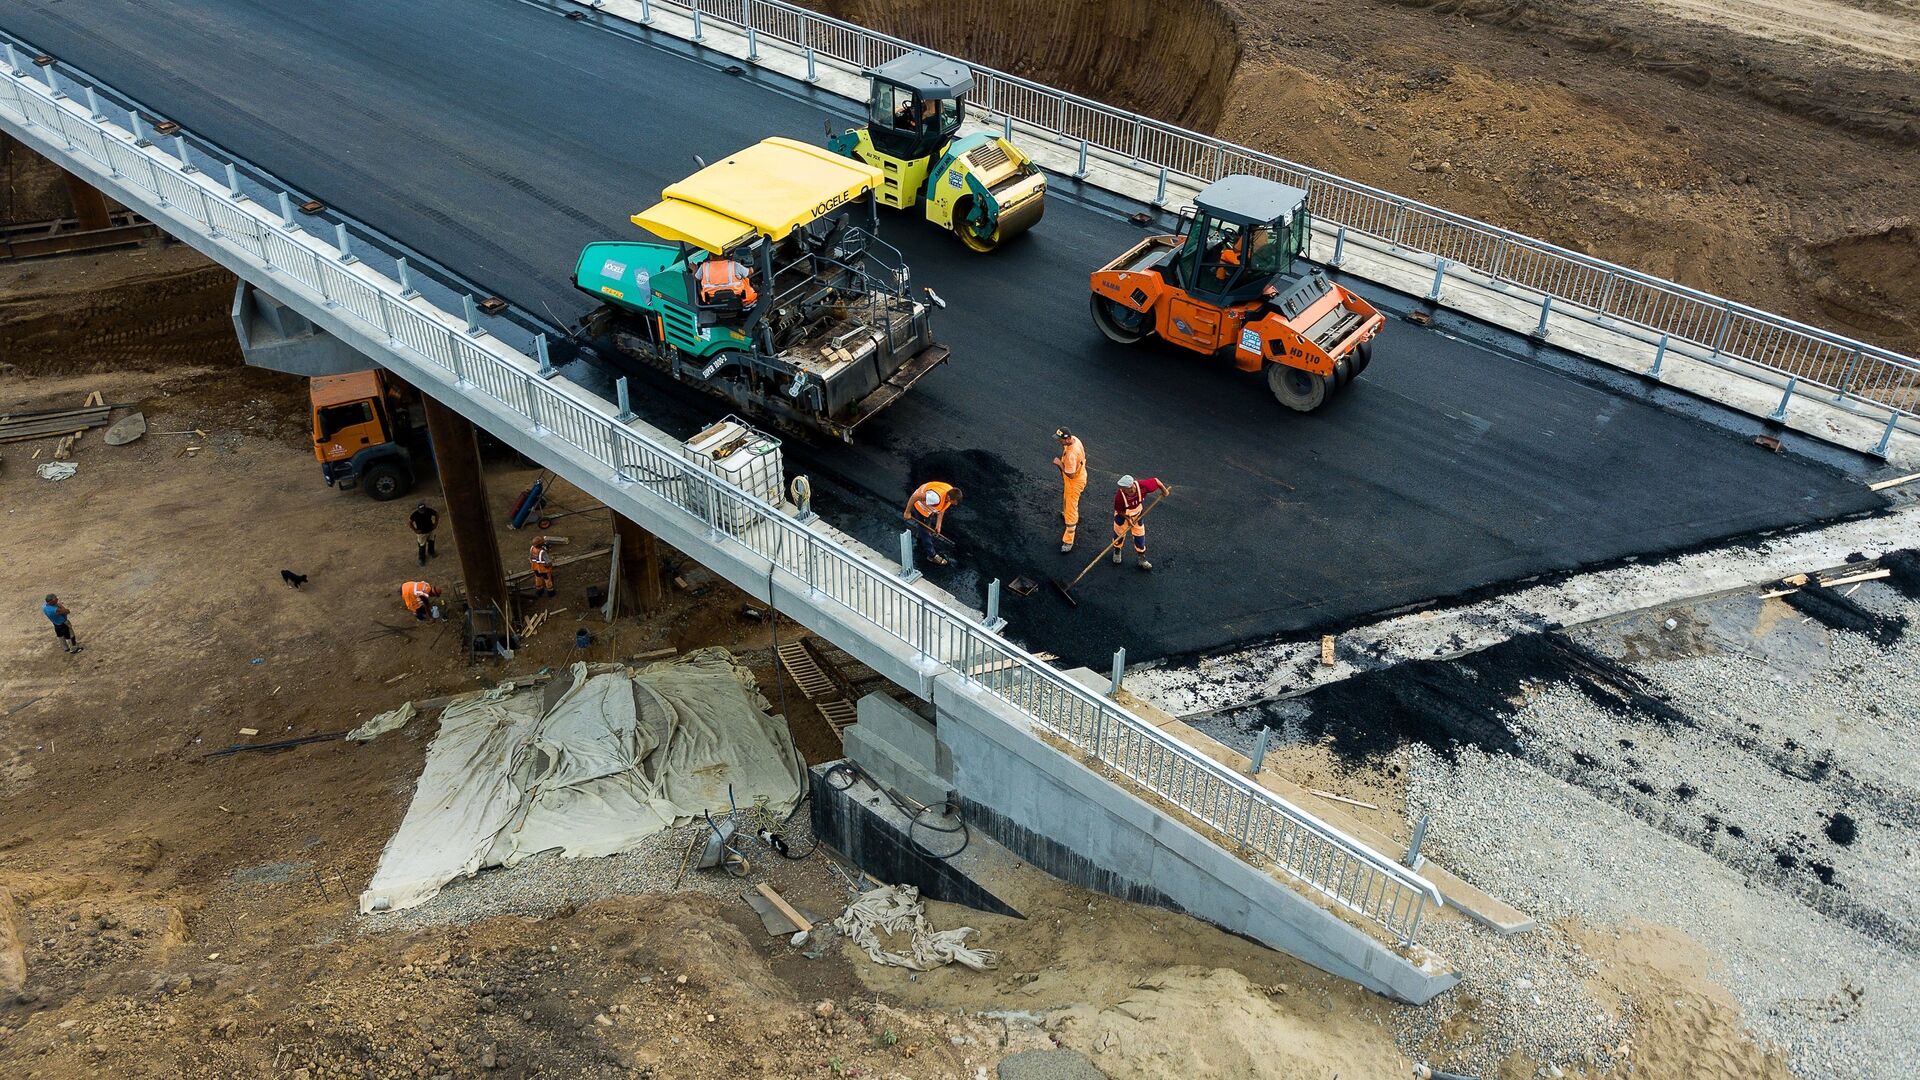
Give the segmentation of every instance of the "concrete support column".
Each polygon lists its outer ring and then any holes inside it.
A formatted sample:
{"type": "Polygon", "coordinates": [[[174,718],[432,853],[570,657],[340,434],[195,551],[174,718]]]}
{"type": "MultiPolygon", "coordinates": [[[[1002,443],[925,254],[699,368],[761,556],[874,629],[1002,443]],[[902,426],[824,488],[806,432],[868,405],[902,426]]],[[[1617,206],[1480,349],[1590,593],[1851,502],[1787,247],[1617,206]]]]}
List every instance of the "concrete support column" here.
{"type": "Polygon", "coordinates": [[[637,524],[616,512],[610,511],[616,540],[616,556],[619,561],[618,585],[614,612],[616,616],[632,615],[644,617],[658,610],[664,599],[657,538],[637,524]]]}
{"type": "Polygon", "coordinates": [[[109,228],[111,224],[108,204],[105,197],[100,191],[73,174],[62,169],[62,176],[80,228],[88,230],[109,228]]]}
{"type": "Polygon", "coordinates": [[[470,605],[478,610],[497,604],[504,618],[511,620],[513,616],[500,549],[488,500],[475,427],[465,418],[428,395],[422,396],[453,537],[456,545],[470,605]]]}

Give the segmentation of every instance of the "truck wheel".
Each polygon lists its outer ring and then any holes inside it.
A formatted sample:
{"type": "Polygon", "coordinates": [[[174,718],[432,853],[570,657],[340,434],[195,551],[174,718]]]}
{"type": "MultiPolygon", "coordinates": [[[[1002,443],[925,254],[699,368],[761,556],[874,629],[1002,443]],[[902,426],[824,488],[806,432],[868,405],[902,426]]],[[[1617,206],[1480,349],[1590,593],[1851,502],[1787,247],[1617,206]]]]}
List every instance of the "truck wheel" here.
{"type": "Polygon", "coordinates": [[[394,463],[383,463],[370,468],[362,475],[362,482],[367,495],[377,501],[390,501],[407,493],[412,485],[411,478],[402,467],[394,463]]]}
{"type": "Polygon", "coordinates": [[[985,235],[981,234],[970,220],[974,200],[966,197],[955,204],[952,222],[952,228],[958,238],[970,249],[979,253],[987,253],[996,249],[1000,242],[992,223],[987,224],[985,235]]]}
{"type": "Polygon", "coordinates": [[[1334,389],[1344,388],[1350,383],[1354,375],[1353,359],[1350,354],[1337,360],[1335,366],[1334,389]]]}
{"type": "Polygon", "coordinates": [[[1122,344],[1135,344],[1151,334],[1150,317],[1148,313],[1136,311],[1096,293],[1090,297],[1090,311],[1095,324],[1109,340],[1122,344]]]}
{"type": "Polygon", "coordinates": [[[1267,367],[1267,380],[1270,391],[1281,404],[1297,412],[1309,413],[1322,406],[1331,394],[1332,387],[1326,377],[1278,363],[1269,363],[1267,367]]]}

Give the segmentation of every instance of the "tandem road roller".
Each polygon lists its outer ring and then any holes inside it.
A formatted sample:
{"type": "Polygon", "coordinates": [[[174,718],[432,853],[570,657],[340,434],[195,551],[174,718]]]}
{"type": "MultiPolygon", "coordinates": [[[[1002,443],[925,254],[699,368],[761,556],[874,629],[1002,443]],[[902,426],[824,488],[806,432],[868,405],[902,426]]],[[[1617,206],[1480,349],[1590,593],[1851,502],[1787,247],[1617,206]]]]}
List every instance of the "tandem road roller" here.
{"type": "Polygon", "coordinates": [[[884,180],[876,195],[881,204],[908,210],[920,203],[929,222],[954,232],[972,251],[989,252],[1033,226],[1043,215],[1046,181],[1040,168],[1009,141],[991,133],[957,134],[965,118],[965,96],[972,87],[972,75],[963,63],[920,52],[912,52],[867,71],[870,84],[869,115],[867,126],[833,135],[829,126],[829,149],[880,169],[884,180]]]}

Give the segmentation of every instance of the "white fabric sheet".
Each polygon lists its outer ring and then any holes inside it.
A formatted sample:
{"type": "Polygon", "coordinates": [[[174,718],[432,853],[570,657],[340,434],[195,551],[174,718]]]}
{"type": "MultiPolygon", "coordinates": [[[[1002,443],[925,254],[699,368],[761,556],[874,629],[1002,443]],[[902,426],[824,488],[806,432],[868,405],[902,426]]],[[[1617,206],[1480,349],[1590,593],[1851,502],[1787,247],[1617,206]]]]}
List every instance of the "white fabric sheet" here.
{"type": "Polygon", "coordinates": [[[564,690],[543,713],[544,691],[495,692],[476,702],[448,706],[406,818],[383,854],[380,866],[361,898],[361,911],[406,908],[432,897],[445,882],[487,866],[512,865],[540,851],[557,850],[566,857],[597,857],[628,850],[648,837],[707,812],[724,813],[731,785],[735,804],[745,806],[763,796],[774,813],[790,813],[803,792],[802,771],[783,718],[771,715],[749,672],[723,649],[708,649],[636,672],[614,665],[573,665],[564,690]]]}

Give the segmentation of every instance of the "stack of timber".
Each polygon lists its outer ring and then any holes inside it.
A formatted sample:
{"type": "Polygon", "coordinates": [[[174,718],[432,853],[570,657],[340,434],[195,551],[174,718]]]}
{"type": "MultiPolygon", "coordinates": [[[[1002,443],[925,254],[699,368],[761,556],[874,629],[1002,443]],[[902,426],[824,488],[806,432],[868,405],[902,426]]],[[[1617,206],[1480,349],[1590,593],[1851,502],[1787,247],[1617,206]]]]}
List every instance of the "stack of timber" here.
{"type": "MultiPolygon", "coordinates": [[[[0,414],[0,443],[70,435],[92,428],[104,426],[109,423],[113,405],[98,403],[70,409],[52,409],[0,414]]],[[[98,393],[87,399],[91,402],[99,401],[98,393]]]]}

